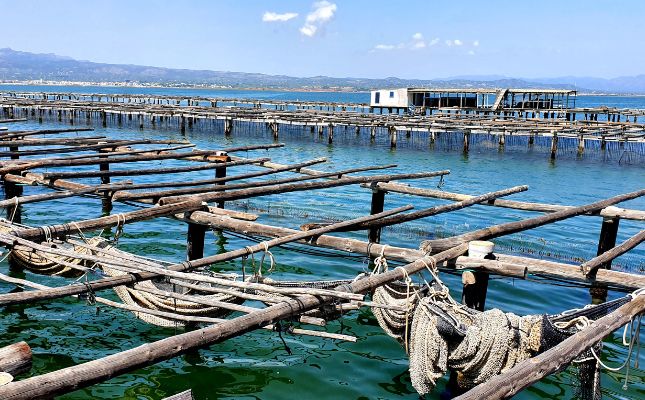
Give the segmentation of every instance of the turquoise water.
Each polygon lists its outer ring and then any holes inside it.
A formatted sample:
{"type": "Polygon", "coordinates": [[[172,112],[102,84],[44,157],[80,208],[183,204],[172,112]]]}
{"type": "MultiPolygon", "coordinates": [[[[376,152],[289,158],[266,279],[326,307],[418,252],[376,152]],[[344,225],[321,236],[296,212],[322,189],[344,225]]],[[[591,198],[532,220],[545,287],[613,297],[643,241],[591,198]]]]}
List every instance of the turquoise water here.
{"type": "MultiPolygon", "coordinates": [[[[312,398],[329,399],[418,398],[409,381],[407,358],[403,349],[381,331],[368,310],[348,314],[340,321],[330,322],[326,330],[358,336],[357,344],[291,336],[285,338],[293,353],[289,355],[275,333],[256,332],[110,380],[67,395],[63,399],[115,398],[158,399],[192,387],[197,399],[244,398],[312,398]]],[[[600,160],[563,157],[552,162],[542,152],[473,150],[466,157],[459,152],[431,149],[420,137],[400,138],[397,149],[392,150],[386,141],[369,142],[364,132],[357,141],[354,130],[337,129],[333,146],[315,135],[295,130],[281,130],[280,142],[286,142],[286,148],[248,152],[249,157],[269,156],[277,162],[292,163],[323,156],[330,160],[317,169],[330,170],[377,164],[399,164],[391,173],[450,169],[443,190],[477,194],[521,184],[529,185],[530,191],[511,196],[515,199],[560,204],[582,204],[644,187],[645,169],[643,164],[618,165],[600,160]]],[[[32,376],[87,361],[184,331],[150,326],[123,311],[87,305],[69,298],[36,305],[8,307],[1,312],[0,347],[24,339],[34,350],[32,376]]],[[[291,193],[228,203],[226,207],[261,214],[259,222],[296,228],[303,223],[341,220],[369,213],[370,192],[357,186],[309,192],[291,193]]],[[[601,222],[598,218],[580,217],[495,240],[499,251],[569,261],[594,257],[601,222]]],[[[490,282],[487,305],[520,314],[554,313],[590,302],[588,289],[500,278],[490,282]]],[[[383,243],[416,248],[422,239],[458,234],[481,227],[538,215],[514,210],[477,206],[384,230],[383,243]]],[[[364,257],[294,245],[275,250],[277,279],[349,278],[366,268],[364,257]]],[[[169,219],[127,225],[120,246],[127,251],[170,261],[181,261],[185,255],[185,224],[169,219]]],[[[272,135],[263,128],[234,129],[234,134],[226,138],[218,125],[211,129],[188,131],[185,137],[176,131],[123,128],[96,128],[97,133],[123,139],[140,138],[188,139],[205,150],[234,145],[272,142],[272,135]]],[[[99,199],[75,198],[26,205],[22,222],[37,225],[101,216],[99,199]]],[[[575,381],[570,370],[548,377],[516,397],[522,399],[573,398],[575,381]]],[[[629,392],[622,389],[623,374],[603,373],[603,397],[614,399],[645,397],[644,370],[631,369],[629,392]]],[[[358,94],[219,91],[199,91],[204,96],[243,97],[275,96],[279,98],[348,101],[366,101],[358,94]]],[[[209,234],[205,253],[210,254],[235,249],[251,243],[237,236],[209,234]]],[[[641,273],[645,268],[645,247],[640,247],[614,262],[614,269],[641,273]]],[[[602,356],[611,366],[623,361],[626,353],[617,333],[608,339],[602,356]]],[[[386,209],[411,203],[418,209],[445,202],[387,194],[386,209]]],[[[168,177],[151,176],[136,178],[136,182],[207,178],[213,175],[212,170],[168,177]]],[[[52,286],[68,283],[64,280],[11,270],[11,274],[52,286]]],[[[642,223],[621,221],[618,242],[626,239],[642,229],[642,223]]],[[[445,278],[456,298],[460,298],[460,278],[448,274],[445,278]]],[[[57,123],[38,124],[32,121],[12,125],[12,129],[55,127],[57,123]]],[[[420,187],[435,188],[439,181],[435,178],[409,182],[420,187]]],[[[240,261],[214,266],[219,270],[240,272],[240,261]]],[[[603,98],[607,102],[630,105],[636,98],[603,98]]],[[[645,198],[624,203],[625,207],[645,209],[645,198]]],[[[244,166],[229,170],[229,174],[251,172],[257,167],[244,166]]],[[[38,187],[24,187],[25,195],[46,192],[38,187]]],[[[129,205],[115,204],[113,213],[135,209],[129,205]]],[[[136,168],[159,166],[159,162],[137,163],[136,168]]],[[[14,290],[13,286],[0,283],[0,293],[14,290]]],[[[446,382],[440,383],[433,396],[438,399],[446,382]]],[[[77,87],[51,89],[55,91],[81,91],[77,87]]],[[[186,165],[181,161],[168,161],[164,165],[186,165]]],[[[364,238],[364,231],[346,236],[364,238]]],[[[7,273],[7,262],[0,264],[0,271],[7,273]]],[[[153,89],[170,95],[172,89],[153,89]]],[[[113,93],[123,93],[125,88],[115,88],[113,93]]],[[[645,108],[645,99],[640,98],[640,106],[645,108]]],[[[102,295],[115,298],[109,291],[102,295]]]]}

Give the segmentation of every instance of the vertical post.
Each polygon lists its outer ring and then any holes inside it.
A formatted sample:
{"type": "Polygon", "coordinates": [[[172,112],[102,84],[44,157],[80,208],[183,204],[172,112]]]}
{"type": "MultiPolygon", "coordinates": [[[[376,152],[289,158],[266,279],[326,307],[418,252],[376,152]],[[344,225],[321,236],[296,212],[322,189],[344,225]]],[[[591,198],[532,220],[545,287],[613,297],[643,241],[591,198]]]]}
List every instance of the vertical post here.
{"type": "Polygon", "coordinates": [[[206,226],[199,224],[192,223],[188,223],[187,238],[187,261],[203,258],[204,254],[204,244],[205,240],[206,226]]]}
{"type": "MultiPolygon", "coordinates": [[[[222,166],[215,169],[215,178],[222,178],[226,177],[227,173],[226,166],[222,166]]],[[[217,161],[222,162],[227,162],[231,160],[227,153],[223,152],[218,152],[215,157],[216,157],[217,161]]],[[[217,208],[224,208],[224,201],[217,201],[217,208]]],[[[226,182],[221,182],[217,185],[224,185],[226,182]]]]}
{"type": "MultiPolygon", "coordinates": [[[[473,272],[471,271],[465,271],[462,275],[463,290],[462,293],[462,303],[469,307],[480,311],[484,311],[489,279],[489,273],[480,271],[473,272]]],[[[484,259],[491,258],[493,252],[494,246],[493,242],[481,241],[474,241],[469,243],[469,248],[468,253],[470,257],[484,259]]]]}
{"type": "MultiPolygon", "coordinates": [[[[20,197],[23,193],[23,187],[12,182],[8,182],[4,180],[5,199],[11,199],[15,197],[20,197]]],[[[6,216],[9,221],[20,224],[22,222],[21,213],[21,207],[18,203],[17,205],[13,205],[6,208],[6,216]]]]}
{"type": "Polygon", "coordinates": [[[390,133],[390,137],[391,141],[390,146],[392,148],[396,148],[397,144],[397,131],[396,127],[392,126],[391,125],[389,129],[390,133]]]}
{"type": "Polygon", "coordinates": [[[582,156],[582,155],[584,152],[585,147],[584,134],[583,136],[582,134],[578,136],[578,156],[582,156]]]}
{"type": "Polygon", "coordinates": [[[468,131],[464,131],[464,140],[463,149],[463,153],[467,154],[469,151],[469,142],[470,132],[468,131]]]}
{"type": "Polygon", "coordinates": [[[333,142],[334,129],[334,125],[330,123],[328,126],[328,144],[332,144],[333,142]]]}
{"type": "MultiPolygon", "coordinates": [[[[600,255],[616,246],[616,243],[618,230],[619,226],[620,218],[608,218],[603,218],[597,250],[597,255],[600,255]]],[[[594,284],[590,289],[593,304],[598,304],[606,301],[607,295],[607,288],[603,285],[594,284]]],[[[600,268],[607,269],[611,269],[611,265],[612,261],[611,260],[600,265],[600,268]]]]}
{"type": "Polygon", "coordinates": [[[551,160],[555,160],[557,151],[558,137],[557,133],[554,131],[552,131],[552,140],[551,145],[550,158],[551,160]]]}
{"type": "MultiPolygon", "coordinates": [[[[372,190],[371,206],[370,213],[372,215],[377,214],[383,212],[384,208],[384,202],[386,191],[379,190],[378,188],[373,187],[372,190]]],[[[368,229],[368,241],[372,243],[380,243],[381,228],[378,227],[368,229]]]]}
{"type": "MultiPolygon", "coordinates": [[[[101,199],[102,207],[102,212],[104,215],[108,215],[112,209],[111,192],[106,191],[104,195],[101,199]]],[[[109,163],[108,161],[99,163],[99,171],[110,171],[109,163]]],[[[107,185],[110,184],[111,180],[109,175],[104,175],[106,176],[101,176],[101,184],[107,185]]],[[[99,150],[99,153],[107,153],[115,149],[104,148],[99,150]]],[[[99,158],[108,159],[108,155],[100,155],[99,158]]],[[[99,144],[104,144],[107,142],[99,142],[99,144]]]]}

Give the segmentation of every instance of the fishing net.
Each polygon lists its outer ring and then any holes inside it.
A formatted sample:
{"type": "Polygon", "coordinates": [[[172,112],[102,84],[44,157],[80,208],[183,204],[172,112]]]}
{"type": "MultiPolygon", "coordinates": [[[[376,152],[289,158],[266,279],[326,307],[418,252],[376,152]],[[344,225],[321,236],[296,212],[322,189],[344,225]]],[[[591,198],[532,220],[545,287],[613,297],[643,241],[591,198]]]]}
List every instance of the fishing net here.
{"type": "MultiPolygon", "coordinates": [[[[399,311],[371,308],[379,324],[387,334],[406,346],[410,362],[410,375],[413,386],[421,396],[430,393],[436,385],[437,380],[443,377],[449,370],[457,373],[457,385],[462,389],[469,389],[509,370],[517,364],[551,348],[588,326],[591,321],[605,316],[633,298],[629,296],[601,304],[564,312],[556,315],[530,315],[522,316],[493,309],[481,312],[457,303],[450,295],[448,289],[439,279],[436,267],[428,266],[434,280],[421,289],[408,290],[394,289],[391,284],[375,289],[372,302],[403,307],[399,311]]],[[[599,396],[598,385],[598,373],[595,363],[603,342],[599,342],[586,351],[577,356],[573,362],[577,366],[580,398],[596,400],[599,396]]],[[[376,269],[374,274],[385,271],[376,269]]]]}

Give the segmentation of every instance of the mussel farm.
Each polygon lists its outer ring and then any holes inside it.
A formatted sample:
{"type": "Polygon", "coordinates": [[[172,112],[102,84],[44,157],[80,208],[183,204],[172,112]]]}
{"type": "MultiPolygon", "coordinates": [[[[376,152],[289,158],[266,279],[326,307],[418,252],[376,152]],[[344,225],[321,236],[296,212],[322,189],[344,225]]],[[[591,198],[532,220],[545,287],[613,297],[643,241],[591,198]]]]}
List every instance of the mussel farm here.
{"type": "MultiPolygon", "coordinates": [[[[617,240],[620,221],[643,224],[645,210],[622,208],[621,203],[644,197],[645,188],[595,199],[585,204],[567,205],[514,200],[512,196],[529,191],[528,186],[497,183],[498,189],[485,193],[450,192],[441,187],[452,175],[449,169],[388,172],[397,165],[379,163],[325,169],[326,157],[284,163],[271,160],[270,153],[291,146],[276,141],[227,147],[199,148],[186,139],[124,138],[102,135],[99,126],[161,127],[182,133],[195,128],[234,136],[241,123],[265,124],[277,141],[286,126],[323,135],[332,143],[335,129],[351,127],[358,133],[385,134],[394,148],[398,132],[422,132],[434,141],[445,135],[458,135],[466,152],[476,131],[483,130],[502,146],[512,137],[521,137],[534,146],[543,138],[554,158],[563,139],[574,141],[578,152],[615,146],[643,155],[643,116],[616,110],[605,121],[490,115],[462,113],[410,116],[322,110],[300,104],[298,110],[272,110],[265,106],[219,107],[194,99],[130,98],[105,102],[104,96],[66,100],[15,95],[0,98],[2,117],[0,164],[6,217],[0,221],[0,239],[9,266],[0,273],[0,305],[4,310],[3,325],[17,324],[29,307],[66,303],[91,312],[82,318],[113,312],[118,325],[133,320],[163,328],[164,337],[131,347],[126,339],[120,348],[105,348],[106,356],[31,375],[32,355],[29,339],[0,348],[0,399],[50,398],[84,389],[158,363],[219,346],[241,335],[265,335],[273,339],[265,344],[290,355],[296,336],[318,343],[328,341],[353,343],[362,338],[341,329],[345,320],[370,315],[409,360],[409,378],[415,391],[422,396],[448,390],[454,399],[507,399],[571,365],[578,370],[579,399],[597,399],[601,389],[603,338],[625,326],[626,368],[638,360],[640,319],[645,308],[645,276],[638,271],[612,270],[612,261],[634,250],[645,238],[644,229],[622,242],[617,240]],[[558,261],[503,252],[495,243],[504,237],[557,223],[564,230],[575,217],[597,220],[598,238],[593,258],[558,261]],[[497,279],[588,288],[594,303],[580,299],[579,307],[548,314],[535,301],[533,314],[517,315],[500,307],[486,307],[488,288],[497,279]],[[331,187],[351,191],[356,217],[321,222],[314,213],[301,215],[309,221],[295,230],[286,216],[283,225],[265,223],[273,209],[239,207],[245,201],[279,195],[294,211],[305,207],[288,193],[305,192],[313,199],[311,207],[334,207],[334,198],[325,197],[331,187]],[[504,221],[457,235],[391,244],[382,232],[412,221],[426,221],[471,207],[491,210],[504,221]],[[307,259],[324,258],[326,253],[364,258],[364,268],[333,279],[293,278],[304,265],[292,266],[287,275],[278,265],[296,251],[305,252],[307,259]],[[164,242],[154,243],[155,228],[185,239],[185,259],[163,259],[164,242]],[[55,223],[30,225],[30,208],[49,202],[55,223]],[[123,244],[134,231],[155,250],[140,253],[123,244]],[[24,120],[57,123],[57,129],[15,129],[24,120]],[[243,238],[248,245],[225,249],[226,237],[243,238]],[[215,250],[210,235],[218,237],[215,250]],[[415,182],[431,182],[432,188],[415,182]]],[[[88,335],[100,346],[107,332],[68,332],[71,343],[88,335]]],[[[189,386],[174,399],[192,399],[189,386]]],[[[345,259],[337,258],[326,265],[336,269],[345,259]]],[[[527,294],[525,286],[516,287],[518,300],[527,294]]],[[[638,386],[629,388],[624,395],[643,393],[638,386]]],[[[83,351],[82,346],[71,345],[67,352],[83,351]]],[[[227,369],[225,360],[211,368],[227,369]]]]}

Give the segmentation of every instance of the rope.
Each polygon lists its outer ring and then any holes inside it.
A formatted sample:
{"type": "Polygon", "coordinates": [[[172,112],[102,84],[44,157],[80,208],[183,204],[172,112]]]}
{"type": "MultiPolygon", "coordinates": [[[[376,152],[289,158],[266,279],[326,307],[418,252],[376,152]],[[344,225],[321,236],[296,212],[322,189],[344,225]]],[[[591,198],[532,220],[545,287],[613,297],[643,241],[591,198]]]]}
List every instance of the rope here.
{"type": "Polygon", "coordinates": [[[262,270],[264,262],[265,256],[268,255],[269,257],[270,262],[270,266],[268,270],[267,269],[267,273],[269,273],[273,272],[275,264],[275,260],[273,255],[269,250],[268,246],[266,242],[261,242],[264,247],[264,252],[260,261],[259,270],[260,277],[262,274],[262,270]]]}

